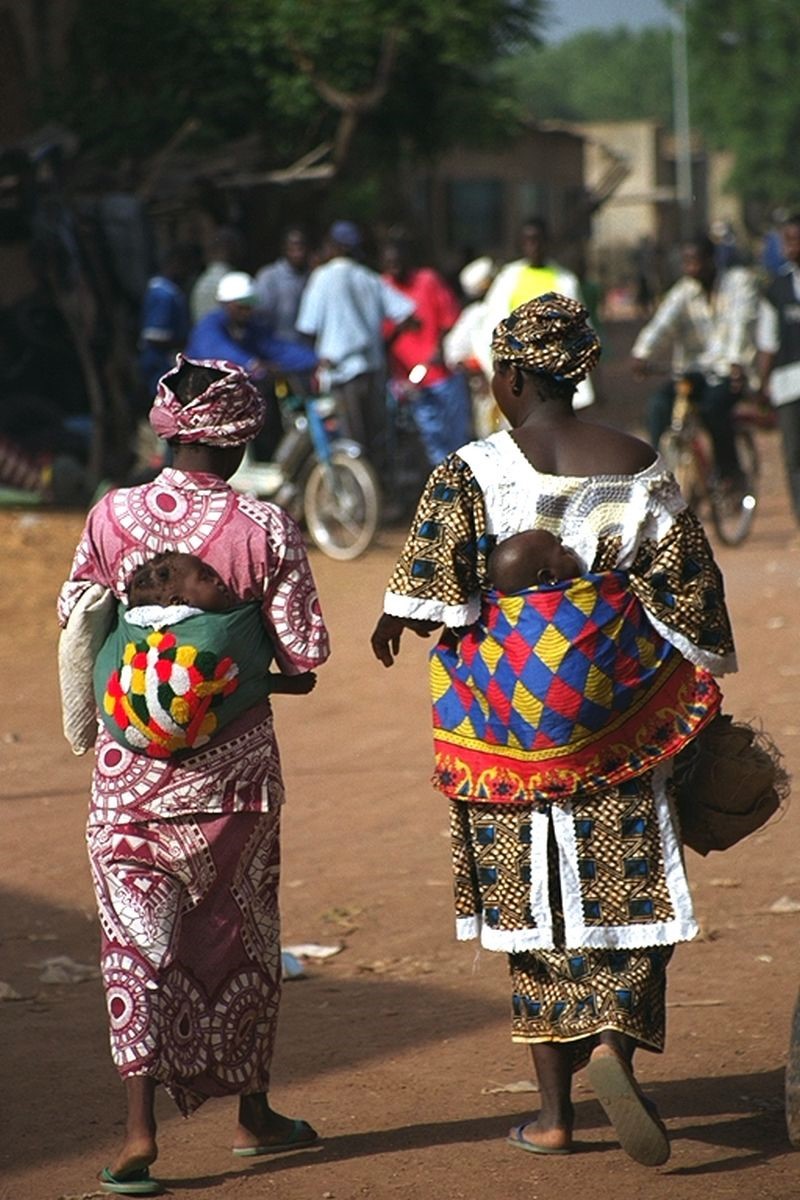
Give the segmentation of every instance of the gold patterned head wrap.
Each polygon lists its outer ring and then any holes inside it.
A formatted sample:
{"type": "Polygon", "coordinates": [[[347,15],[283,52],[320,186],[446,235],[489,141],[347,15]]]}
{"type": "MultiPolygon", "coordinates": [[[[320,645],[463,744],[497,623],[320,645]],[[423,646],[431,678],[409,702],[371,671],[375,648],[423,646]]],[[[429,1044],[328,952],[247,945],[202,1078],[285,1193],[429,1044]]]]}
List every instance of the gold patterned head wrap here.
{"type": "Polygon", "coordinates": [[[576,384],[585,378],[598,361],[601,350],[599,338],[589,321],[588,310],[580,302],[557,293],[551,292],[521,304],[494,329],[491,348],[494,361],[506,362],[521,369],[550,376],[557,381],[576,384]]]}

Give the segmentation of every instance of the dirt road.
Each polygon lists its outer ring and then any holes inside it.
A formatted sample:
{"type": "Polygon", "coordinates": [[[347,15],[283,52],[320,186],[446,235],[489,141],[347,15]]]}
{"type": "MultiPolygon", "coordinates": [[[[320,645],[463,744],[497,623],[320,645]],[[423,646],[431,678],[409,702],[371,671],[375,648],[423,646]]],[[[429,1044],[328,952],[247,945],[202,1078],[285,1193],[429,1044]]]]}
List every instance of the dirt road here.
{"type": "MultiPolygon", "coordinates": [[[[557,1192],[606,1199],[643,1192],[676,1200],[787,1200],[800,1194],[800,1159],[787,1143],[783,1115],[783,1070],[791,1011],[798,984],[798,911],[772,912],[800,907],[800,814],[795,806],[775,825],[724,855],[690,858],[689,869],[704,936],[676,952],[670,976],[667,1053],[641,1056],[641,1078],[663,1112],[674,1152],[668,1165],[650,1172],[625,1158],[582,1076],[576,1085],[579,1154],[553,1161],[522,1154],[504,1144],[505,1130],[536,1110],[536,1096],[508,1088],[531,1077],[526,1051],[510,1043],[505,959],[453,941],[445,806],[432,791],[424,642],[411,638],[391,673],[370,659],[368,638],[401,536],[392,532],[354,564],[335,564],[314,554],[313,564],[333,637],[334,655],[310,697],[276,698],[289,799],[285,813],[283,885],[284,944],[315,942],[343,949],[285,987],[273,1095],[277,1107],[311,1121],[325,1137],[319,1150],[244,1165],[229,1154],[234,1102],[210,1102],[187,1123],[162,1099],[158,1174],[176,1196],[321,1200],[430,1196],[442,1200],[543,1200],[557,1192]]],[[[61,736],[56,687],[54,598],[81,526],[81,515],[0,512],[0,541],[4,564],[0,606],[0,756],[2,907],[0,978],[22,998],[0,1003],[3,1084],[0,1129],[0,1196],[5,1200],[47,1200],[96,1194],[95,1172],[107,1162],[120,1135],[123,1093],[108,1056],[103,1000],[98,980],[44,984],[42,962],[61,957],[92,967],[99,939],[82,839],[90,763],[73,757],[61,736]]],[[[774,436],[763,434],[764,494],[752,540],[739,550],[720,549],[742,669],[726,686],[727,707],[739,716],[760,718],[778,740],[794,773],[800,769],[800,644],[795,631],[800,595],[800,540],[789,515],[774,436]]]]}

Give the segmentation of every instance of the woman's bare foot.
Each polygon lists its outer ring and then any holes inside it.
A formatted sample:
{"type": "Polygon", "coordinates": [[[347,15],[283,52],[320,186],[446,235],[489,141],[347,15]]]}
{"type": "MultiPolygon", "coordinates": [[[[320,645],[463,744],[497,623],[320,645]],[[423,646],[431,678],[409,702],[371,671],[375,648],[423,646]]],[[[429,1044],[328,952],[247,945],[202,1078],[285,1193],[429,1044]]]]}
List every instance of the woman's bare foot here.
{"type": "Polygon", "coordinates": [[[147,1076],[133,1076],[125,1080],[127,1107],[126,1136],[120,1149],[108,1170],[116,1177],[148,1167],[156,1160],[158,1154],[154,1108],[156,1080],[147,1076]]]}
{"type": "Polygon", "coordinates": [[[569,1154],[572,1149],[572,1129],[564,1126],[545,1128],[536,1120],[512,1128],[509,1132],[508,1141],[522,1149],[541,1154],[569,1154]]]}
{"type": "Polygon", "coordinates": [[[115,1177],[123,1177],[129,1173],[149,1166],[156,1161],[158,1154],[157,1144],[154,1136],[147,1136],[127,1137],[117,1155],[108,1168],[115,1177]]]}
{"type": "Polygon", "coordinates": [[[234,1151],[255,1150],[262,1147],[266,1153],[271,1145],[278,1147],[296,1143],[298,1148],[316,1141],[316,1133],[305,1123],[284,1116],[271,1109],[264,1094],[260,1093],[240,1097],[238,1123],[235,1130],[233,1142],[234,1151]]]}

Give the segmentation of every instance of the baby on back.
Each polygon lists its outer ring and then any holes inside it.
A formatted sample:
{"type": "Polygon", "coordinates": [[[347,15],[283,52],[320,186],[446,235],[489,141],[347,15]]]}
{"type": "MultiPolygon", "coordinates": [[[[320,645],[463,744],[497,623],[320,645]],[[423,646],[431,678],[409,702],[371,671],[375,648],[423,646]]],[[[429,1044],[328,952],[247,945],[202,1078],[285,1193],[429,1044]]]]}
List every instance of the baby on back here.
{"type": "Polygon", "coordinates": [[[129,610],[150,606],[165,607],[175,605],[183,605],[209,612],[226,612],[237,603],[230,590],[215,570],[196,555],[171,551],[157,555],[137,568],[128,584],[129,610]]]}
{"type": "MultiPolygon", "coordinates": [[[[128,588],[129,604],[128,619],[136,624],[154,625],[166,614],[146,611],[152,608],[163,609],[178,606],[208,613],[225,613],[240,604],[216,570],[196,555],[175,551],[160,553],[140,566],[131,578],[128,588]]],[[[315,687],[316,677],[314,671],[292,676],[269,672],[269,693],[307,694],[315,687]]]]}
{"type": "Polygon", "coordinates": [[[308,694],[316,684],[314,672],[291,676],[269,670],[274,650],[257,601],[241,602],[211,566],[193,554],[165,551],[136,569],[128,584],[129,606],[119,605],[116,622],[97,656],[94,673],[94,694],[101,718],[111,736],[126,748],[158,759],[202,748],[229,722],[264,704],[272,693],[308,694]]]}
{"type": "Polygon", "coordinates": [[[583,573],[577,557],[561,543],[559,539],[545,529],[531,529],[511,536],[496,546],[489,556],[488,567],[490,577],[495,588],[503,593],[512,593],[544,585],[550,585],[576,577],[583,573]]]}

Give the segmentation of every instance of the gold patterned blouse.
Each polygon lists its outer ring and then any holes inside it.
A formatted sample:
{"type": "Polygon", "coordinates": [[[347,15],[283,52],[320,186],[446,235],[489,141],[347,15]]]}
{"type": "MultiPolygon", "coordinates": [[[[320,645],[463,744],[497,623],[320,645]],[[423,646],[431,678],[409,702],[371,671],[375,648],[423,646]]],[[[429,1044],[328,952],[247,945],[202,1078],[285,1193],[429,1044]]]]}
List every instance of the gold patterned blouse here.
{"type": "Polygon", "coordinates": [[[431,473],[385,596],[384,611],[401,617],[438,622],[456,628],[471,624],[479,615],[482,592],[489,587],[487,559],[494,545],[517,532],[541,527],[558,536],[589,570],[621,569],[629,572],[631,585],[659,632],[689,659],[719,675],[737,668],[722,578],[702,526],[683,500],[677,485],[660,458],[636,475],[558,476],[536,471],[506,430],[470,444],[447,458],[431,473]]]}

